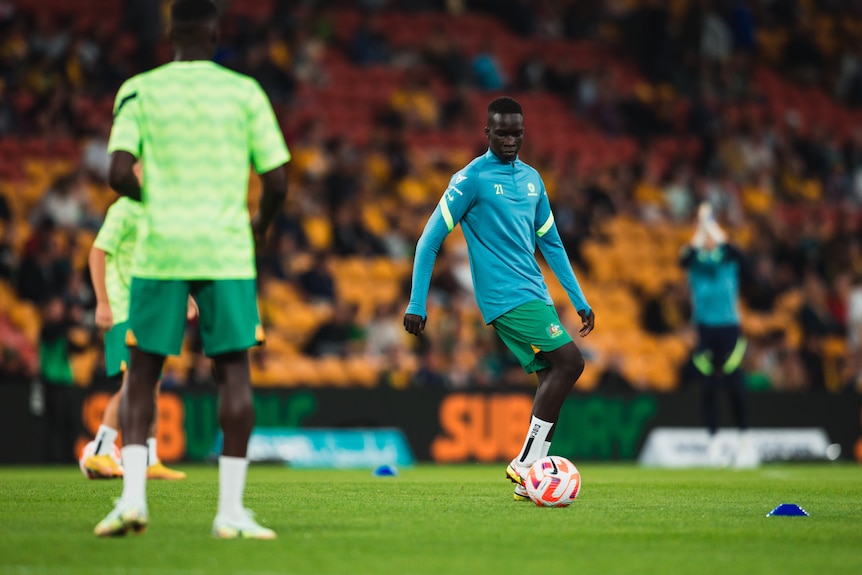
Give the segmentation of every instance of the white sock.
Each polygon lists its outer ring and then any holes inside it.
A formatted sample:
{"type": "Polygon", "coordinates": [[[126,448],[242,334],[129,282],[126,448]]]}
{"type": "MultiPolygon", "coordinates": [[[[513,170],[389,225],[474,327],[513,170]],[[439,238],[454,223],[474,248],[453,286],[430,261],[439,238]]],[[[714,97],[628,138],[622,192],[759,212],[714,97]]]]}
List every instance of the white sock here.
{"type": "Polygon", "coordinates": [[[551,444],[551,441],[544,441],[538,458],[540,459],[547,456],[549,452],[551,444]]]}
{"type": "Polygon", "coordinates": [[[530,467],[541,455],[548,435],[553,427],[553,423],[545,421],[533,416],[531,419],[530,426],[524,444],[516,462],[519,467],[530,467]]]}
{"type": "Polygon", "coordinates": [[[95,455],[105,455],[113,453],[113,447],[118,435],[118,431],[106,425],[101,424],[94,440],[96,445],[95,455]]]}
{"type": "Polygon", "coordinates": [[[242,518],[244,513],[243,502],[243,497],[248,464],[247,458],[219,456],[219,487],[218,516],[227,520],[238,520],[242,518]]]}
{"type": "Polygon", "coordinates": [[[128,505],[133,505],[146,506],[146,484],[147,462],[147,447],[143,445],[127,445],[122,448],[122,460],[124,472],[123,479],[123,486],[122,501],[128,505]]]}
{"type": "Polygon", "coordinates": [[[148,438],[147,443],[148,454],[147,465],[149,466],[157,464],[159,460],[157,453],[157,441],[155,437],[150,437],[152,438],[148,438]]]}

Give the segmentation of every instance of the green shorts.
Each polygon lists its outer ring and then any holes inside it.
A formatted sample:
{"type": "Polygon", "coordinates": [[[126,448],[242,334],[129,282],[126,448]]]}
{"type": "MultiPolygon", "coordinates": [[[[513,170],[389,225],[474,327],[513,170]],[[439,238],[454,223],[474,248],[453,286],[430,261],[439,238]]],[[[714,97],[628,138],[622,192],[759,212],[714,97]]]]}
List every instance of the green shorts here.
{"type": "Polygon", "coordinates": [[[104,335],[105,360],[106,376],[111,378],[124,373],[127,368],[129,360],[129,355],[128,348],[126,344],[126,333],[129,327],[128,321],[124,321],[116,324],[108,331],[104,335]]]}
{"type": "Polygon", "coordinates": [[[502,340],[512,352],[527,373],[533,373],[550,367],[549,363],[536,357],[536,353],[553,351],[572,341],[571,337],[562,325],[554,306],[539,300],[532,300],[504,314],[491,323],[502,340]]]}
{"type": "Polygon", "coordinates": [[[241,351],[262,343],[264,339],[257,306],[256,283],[255,279],[197,280],[168,280],[146,279],[134,277],[131,284],[129,328],[126,339],[126,345],[134,345],[147,352],[160,355],[180,355],[184,336],[188,295],[193,296],[199,308],[198,325],[205,355],[211,357],[230,352],[241,351]]]}

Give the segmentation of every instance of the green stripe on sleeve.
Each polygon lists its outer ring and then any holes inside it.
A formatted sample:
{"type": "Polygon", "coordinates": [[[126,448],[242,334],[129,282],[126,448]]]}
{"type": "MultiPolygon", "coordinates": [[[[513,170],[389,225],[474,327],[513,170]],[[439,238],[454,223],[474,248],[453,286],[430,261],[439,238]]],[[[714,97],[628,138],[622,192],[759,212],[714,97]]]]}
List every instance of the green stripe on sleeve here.
{"type": "Polygon", "coordinates": [[[444,194],[440,201],[441,213],[447,226],[449,233],[454,229],[454,224],[453,219],[448,206],[446,199],[446,195],[444,194]]]}
{"type": "Polygon", "coordinates": [[[554,223],[554,217],[552,211],[545,222],[537,232],[537,236],[540,237],[544,236],[550,229],[554,223]]]}

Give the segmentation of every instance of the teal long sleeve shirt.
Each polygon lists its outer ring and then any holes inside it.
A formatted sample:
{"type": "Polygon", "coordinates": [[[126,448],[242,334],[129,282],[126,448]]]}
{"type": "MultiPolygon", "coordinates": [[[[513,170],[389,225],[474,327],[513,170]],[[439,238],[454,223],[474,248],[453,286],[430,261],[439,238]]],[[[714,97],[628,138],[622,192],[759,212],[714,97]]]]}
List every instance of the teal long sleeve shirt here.
{"type": "Polygon", "coordinates": [[[406,313],[427,317],[426,302],[433,267],[442,242],[457,224],[461,224],[467,244],[476,300],[485,322],[489,324],[502,315],[529,301],[538,300],[553,304],[535,255],[537,245],[578,312],[590,310],[557,230],[543,181],[536,170],[518,159],[512,162],[503,161],[489,150],[454,175],[428,222],[418,242],[414,262],[412,290],[406,313]]]}
{"type": "Polygon", "coordinates": [[[686,269],[690,288],[693,311],[693,322],[698,325],[710,327],[737,326],[741,323],[737,305],[739,294],[741,268],[744,260],[742,253],[731,244],[723,244],[712,250],[702,249],[685,246],[682,250],[679,263],[686,269]]]}

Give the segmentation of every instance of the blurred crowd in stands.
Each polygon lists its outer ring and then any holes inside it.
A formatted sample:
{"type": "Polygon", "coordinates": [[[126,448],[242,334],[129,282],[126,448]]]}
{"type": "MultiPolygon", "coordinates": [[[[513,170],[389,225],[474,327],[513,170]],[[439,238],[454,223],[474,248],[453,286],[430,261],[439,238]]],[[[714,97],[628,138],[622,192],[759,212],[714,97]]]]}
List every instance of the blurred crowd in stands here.
{"type": "MultiPolygon", "coordinates": [[[[450,175],[483,150],[484,105],[502,92],[524,103],[527,132],[522,157],[540,170],[549,189],[558,227],[597,317],[596,332],[582,343],[589,362],[580,389],[670,391],[689,384],[688,351],[692,343],[687,288],[674,256],[690,236],[697,203],[708,200],[748,259],[743,279],[743,327],[751,342],[745,364],[752,390],[862,392],[862,112],[862,4],[854,0],[555,0],[297,1],[234,2],[227,5],[217,62],[257,78],[272,99],[292,153],[289,199],[268,247],[259,257],[261,310],[268,344],[254,354],[255,385],[374,385],[458,388],[518,385],[530,382],[477,313],[465,247],[457,231],[445,244],[432,281],[427,336],[415,341],[402,330],[413,248],[450,175]]],[[[86,385],[103,377],[86,256],[105,210],[115,196],[104,183],[113,96],[123,79],[171,59],[161,31],[166,2],[101,2],[50,0],[51,10],[34,1],[0,2],[0,378],[37,376],[86,385]]],[[[165,385],[211,386],[211,373],[190,324],[185,352],[165,369],[165,385]]],[[[554,279],[547,275],[552,294],[570,309],[554,279]]],[[[574,311],[562,314],[568,329],[578,330],[574,311]]],[[[251,178],[252,204],[259,190],[251,178]]]]}

